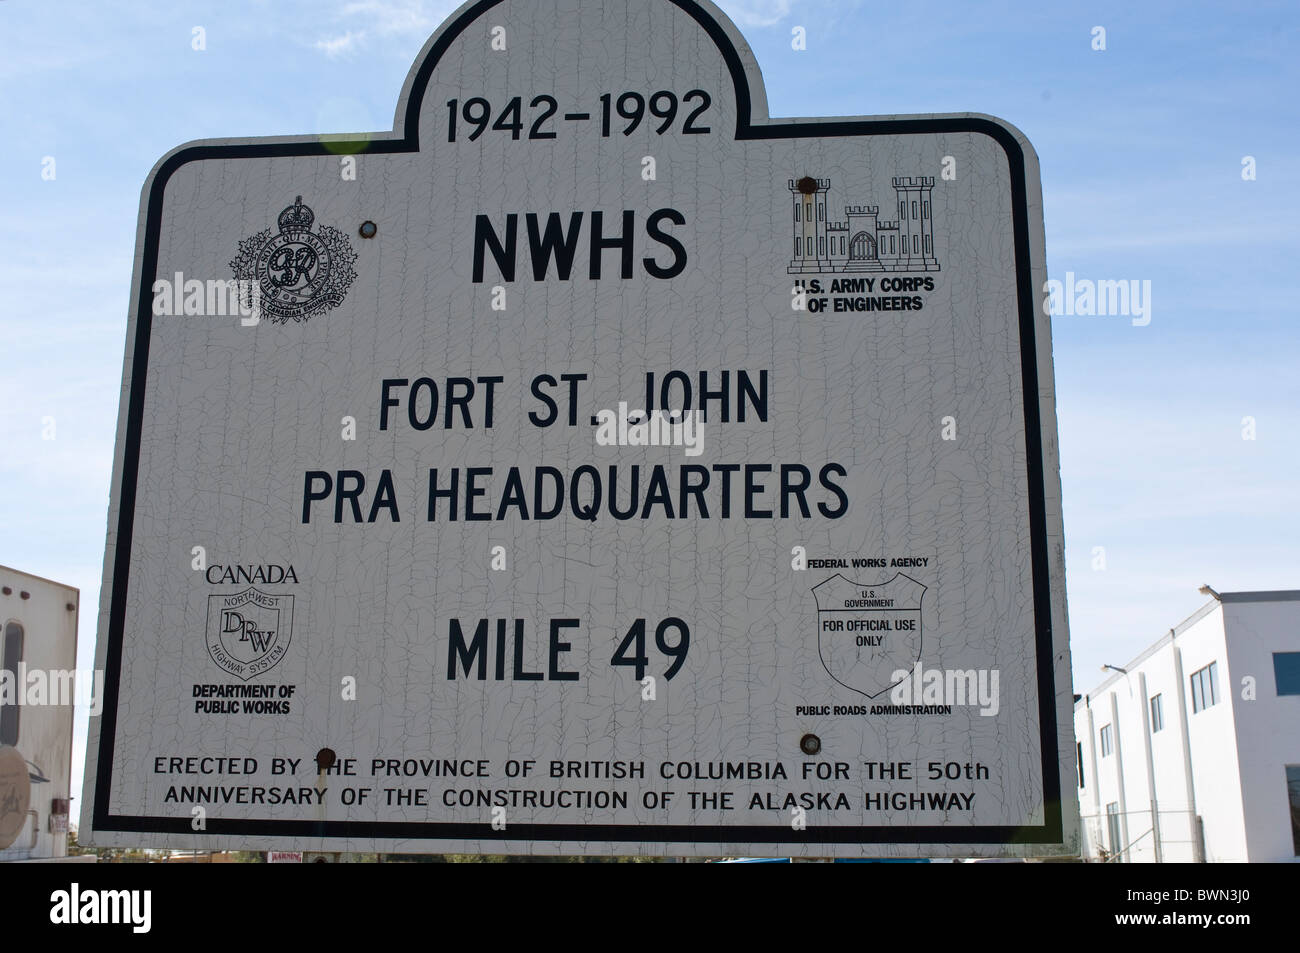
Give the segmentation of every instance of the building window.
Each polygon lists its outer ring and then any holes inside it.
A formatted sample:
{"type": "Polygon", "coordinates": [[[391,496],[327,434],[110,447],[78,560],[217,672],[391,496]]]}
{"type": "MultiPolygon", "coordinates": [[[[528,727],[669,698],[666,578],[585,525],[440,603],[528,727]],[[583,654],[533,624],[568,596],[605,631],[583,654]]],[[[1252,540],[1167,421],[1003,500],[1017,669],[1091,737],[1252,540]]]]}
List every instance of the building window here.
{"type": "Polygon", "coordinates": [[[1190,676],[1193,708],[1194,714],[1214,705],[1218,702],[1217,691],[1217,662],[1213,662],[1194,673],[1190,676]]]}
{"type": "Polygon", "coordinates": [[[818,252],[819,256],[824,256],[825,252],[825,239],[818,237],[818,252]]]}
{"type": "Polygon", "coordinates": [[[808,257],[813,257],[813,240],[811,236],[806,239],[806,253],[808,257]]]}
{"type": "Polygon", "coordinates": [[[1119,808],[1118,802],[1109,802],[1106,807],[1109,848],[1110,856],[1117,856],[1121,849],[1121,830],[1119,808]]]}
{"type": "Polygon", "coordinates": [[[1162,694],[1156,694],[1150,698],[1149,704],[1150,710],[1150,719],[1151,731],[1153,734],[1162,730],[1164,726],[1163,723],[1162,694]]]}
{"type": "Polygon", "coordinates": [[[845,238],[841,235],[839,242],[839,247],[840,255],[843,256],[845,255],[845,238]]]}
{"type": "Polygon", "coordinates": [[[1081,789],[1085,787],[1085,777],[1083,763],[1083,758],[1082,745],[1081,742],[1076,744],[1076,754],[1078,778],[1078,785],[1081,789]]]}
{"type": "Polygon", "coordinates": [[[1278,695],[1300,695],[1300,652],[1279,652],[1273,654],[1273,663],[1275,675],[1276,690],[1278,695]]]}
{"type": "Polygon", "coordinates": [[[801,222],[801,203],[796,201],[794,204],[794,222],[801,222]]]}
{"type": "Polygon", "coordinates": [[[817,219],[819,222],[824,220],[824,203],[819,202],[817,206],[817,219]]]}
{"type": "Polygon", "coordinates": [[[890,237],[890,251],[891,255],[896,255],[896,237],[892,235],[890,237]]]}
{"type": "Polygon", "coordinates": [[[1300,856],[1300,765],[1287,765],[1286,770],[1287,790],[1289,802],[1294,852],[1296,856],[1300,856]]]}
{"type": "Polygon", "coordinates": [[[900,209],[900,219],[906,220],[907,216],[907,203],[904,201],[900,201],[899,207],[900,209]]]}
{"type": "Polygon", "coordinates": [[[799,258],[801,251],[801,243],[800,238],[796,236],[794,239],[794,255],[799,258]]]}
{"type": "Polygon", "coordinates": [[[922,203],[922,216],[924,219],[928,219],[930,215],[930,203],[926,201],[922,203]]]}
{"type": "Polygon", "coordinates": [[[805,204],[805,219],[809,222],[813,222],[812,209],[812,205],[810,201],[805,204]]]}
{"type": "MultiPolygon", "coordinates": [[[[23,657],[24,641],[24,629],[19,623],[11,621],[5,626],[3,644],[0,648],[0,665],[9,675],[9,684],[17,686],[20,698],[22,687],[18,679],[19,665],[23,657]]],[[[19,731],[20,709],[16,700],[8,704],[0,704],[0,744],[17,748],[19,731]]]]}
{"type": "Polygon", "coordinates": [[[1113,748],[1112,725],[1104,725],[1100,731],[1100,747],[1102,756],[1106,757],[1112,754],[1113,748]]]}
{"type": "Polygon", "coordinates": [[[918,213],[918,204],[915,200],[911,203],[912,207],[912,219],[915,220],[919,218],[918,213]]]}
{"type": "Polygon", "coordinates": [[[924,251],[928,256],[931,252],[931,239],[928,235],[924,237],[924,251]]]}

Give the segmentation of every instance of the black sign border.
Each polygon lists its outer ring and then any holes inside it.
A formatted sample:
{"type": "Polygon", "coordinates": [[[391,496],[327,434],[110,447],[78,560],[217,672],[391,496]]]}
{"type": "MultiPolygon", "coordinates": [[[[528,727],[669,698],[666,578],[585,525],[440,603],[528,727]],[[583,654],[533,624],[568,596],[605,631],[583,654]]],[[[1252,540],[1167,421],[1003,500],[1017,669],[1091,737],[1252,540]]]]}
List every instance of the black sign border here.
{"type": "MultiPolygon", "coordinates": [[[[193,831],[191,817],[113,815],[109,809],[142,424],[152,322],[152,288],[156,276],[164,191],[172,174],[189,162],[217,159],[336,155],[356,142],[315,138],[298,141],[194,146],[174,153],[157,169],[149,195],[140,273],[109,621],[103,713],[101,717],[92,831],[315,838],[490,841],[619,842],[750,844],[930,844],[1061,844],[1063,835],[1045,494],[1034,301],[1024,153],[1014,134],[994,121],[973,117],[752,124],[750,87],[744,66],[725,29],[695,0],[666,0],[690,15],[710,35],[724,58],[734,84],[737,107],[736,141],[929,133],[974,133],[989,136],[1005,149],[1010,171],[1024,408],[1039,703],[1041,765],[1044,795],[1043,825],[982,827],[813,825],[796,832],[788,825],[634,825],[510,824],[507,830],[493,830],[490,823],[327,821],[321,822],[208,818],[204,832],[193,831]]],[[[433,69],[451,44],[474,20],[504,0],[481,0],[450,23],[425,56],[410,87],[402,138],[370,141],[363,151],[378,154],[419,152],[419,114],[433,69]]]]}

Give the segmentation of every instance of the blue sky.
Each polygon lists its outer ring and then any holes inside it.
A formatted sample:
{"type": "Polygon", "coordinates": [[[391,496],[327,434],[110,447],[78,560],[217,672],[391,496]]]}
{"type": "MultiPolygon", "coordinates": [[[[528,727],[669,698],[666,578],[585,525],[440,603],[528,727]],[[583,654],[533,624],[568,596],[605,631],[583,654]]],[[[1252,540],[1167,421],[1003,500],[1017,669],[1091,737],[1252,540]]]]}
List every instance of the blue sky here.
{"type": "MultiPolygon", "coordinates": [[[[763,70],[773,117],[976,111],[1000,116],[1026,132],[1041,158],[1049,275],[1151,281],[1152,322],[1136,328],[1127,317],[1060,316],[1053,321],[1075,691],[1087,691],[1101,679],[1101,663],[1121,664],[1206,601],[1196,590],[1204,582],[1222,591],[1300,587],[1300,337],[1296,303],[1300,161],[1300,10],[1294,3],[1253,3],[1248,14],[1228,3],[883,3],[741,0],[721,3],[747,37],[763,70]],[[807,29],[807,51],[790,48],[795,25],[807,29]],[[1106,50],[1092,50],[1093,27],[1106,28],[1106,50]],[[1256,180],[1241,178],[1244,156],[1256,160],[1256,180]],[[1242,440],[1242,420],[1255,419],[1256,440],[1242,440]],[[1105,569],[1094,569],[1094,547],[1105,549],[1105,569]]],[[[148,170],[163,153],[192,138],[388,130],[401,84],[423,41],[456,5],[436,0],[229,0],[189,3],[0,0],[0,497],[0,563],[76,585],[82,592],[80,665],[91,666],[139,193],[148,170]],[[191,49],[194,26],[206,30],[206,50],[191,49]],[[57,163],[53,182],[40,177],[47,155],[57,163]],[[45,417],[55,418],[55,440],[41,439],[45,417]]],[[[86,715],[79,712],[75,772],[80,772],[86,715]]]]}

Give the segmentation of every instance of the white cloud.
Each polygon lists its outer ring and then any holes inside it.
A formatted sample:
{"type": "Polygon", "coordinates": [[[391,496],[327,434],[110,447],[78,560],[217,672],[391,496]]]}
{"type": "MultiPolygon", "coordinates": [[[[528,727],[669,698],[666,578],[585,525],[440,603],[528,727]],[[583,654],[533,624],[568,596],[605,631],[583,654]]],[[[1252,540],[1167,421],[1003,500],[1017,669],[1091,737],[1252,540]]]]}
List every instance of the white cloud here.
{"type": "Polygon", "coordinates": [[[1049,246],[1054,257],[1090,252],[1127,249],[1169,249],[1194,246],[1237,247],[1242,243],[1256,243],[1260,245],[1286,240],[1294,236],[1294,227],[1282,224],[1261,227],[1258,223],[1246,223],[1239,225],[1225,225],[1213,228],[1189,228],[1123,233],[1112,229],[1106,232],[1054,238],[1049,246]]]}
{"type": "Polygon", "coordinates": [[[432,33],[458,5],[454,0],[349,0],[335,9],[333,18],[343,28],[343,32],[320,38],[312,45],[329,57],[345,56],[364,48],[376,37],[414,37],[422,40],[432,33]]]}
{"type": "Polygon", "coordinates": [[[793,0],[724,0],[718,4],[726,14],[739,24],[745,26],[764,27],[776,24],[789,14],[793,5],[793,0]]]}
{"type": "Polygon", "coordinates": [[[349,31],[342,35],[330,38],[323,38],[316,41],[314,47],[332,57],[343,55],[352,52],[365,37],[365,31],[349,31]]]}
{"type": "Polygon", "coordinates": [[[430,34],[455,7],[453,3],[418,0],[350,0],[341,10],[341,17],[364,16],[368,25],[381,35],[416,33],[430,34]]]}

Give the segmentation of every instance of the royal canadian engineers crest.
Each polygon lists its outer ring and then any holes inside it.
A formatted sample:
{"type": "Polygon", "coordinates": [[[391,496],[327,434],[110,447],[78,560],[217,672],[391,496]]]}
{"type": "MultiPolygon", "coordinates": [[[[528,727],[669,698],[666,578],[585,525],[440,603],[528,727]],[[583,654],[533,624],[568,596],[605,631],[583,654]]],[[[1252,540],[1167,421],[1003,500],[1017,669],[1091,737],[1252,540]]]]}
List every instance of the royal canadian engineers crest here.
{"type": "Polygon", "coordinates": [[[209,653],[213,661],[230,674],[245,681],[274,667],[286,654],[292,635],[293,613],[293,595],[269,595],[252,587],[238,594],[209,596],[206,640],[209,653]]]}
{"type": "MultiPolygon", "coordinates": [[[[356,274],[352,267],[357,257],[343,232],[330,226],[322,226],[313,233],[314,212],[298,196],[294,204],[281,211],[278,220],[279,234],[273,235],[269,228],[240,242],[237,257],[229,263],[237,280],[247,282],[260,293],[260,310],[274,322],[304,321],[313,315],[328,312],[341,304],[356,274]]],[[[244,305],[251,309],[253,302],[245,300],[244,305]]]]}
{"type": "Polygon", "coordinates": [[[921,599],[927,587],[901,572],[880,584],[854,583],[838,573],[812,589],[817,604],[818,646],[823,664],[831,677],[844,686],[873,698],[898,684],[892,676],[898,670],[911,671],[921,656],[921,599]]]}

